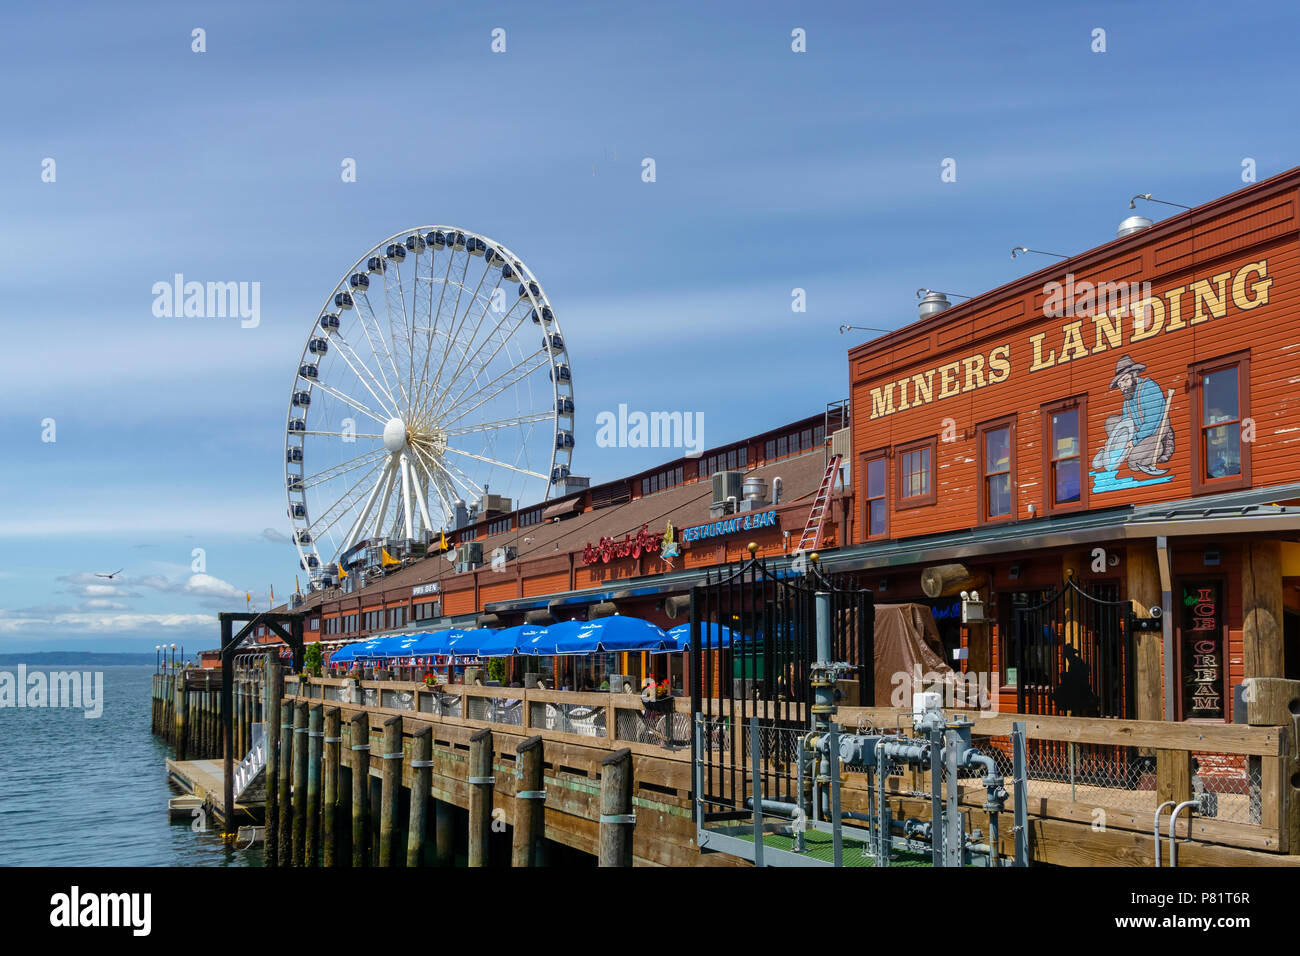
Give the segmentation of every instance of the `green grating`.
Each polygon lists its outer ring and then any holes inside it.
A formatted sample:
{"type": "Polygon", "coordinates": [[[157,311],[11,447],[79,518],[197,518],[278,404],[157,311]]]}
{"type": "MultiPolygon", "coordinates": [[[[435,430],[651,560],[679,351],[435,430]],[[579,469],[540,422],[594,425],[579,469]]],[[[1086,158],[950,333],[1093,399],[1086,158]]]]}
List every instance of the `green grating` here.
{"type": "MultiPolygon", "coordinates": [[[[803,856],[830,864],[833,859],[833,841],[831,835],[822,831],[810,830],[805,833],[805,850],[803,856]]],[[[864,852],[866,845],[863,841],[846,837],[842,842],[842,862],[844,867],[874,867],[875,862],[872,856],[864,852]]],[[[894,849],[890,859],[890,866],[915,867],[932,867],[930,854],[894,849]]],[[[794,848],[794,837],[773,833],[765,833],[763,846],[793,852],[794,848]]],[[[734,834],[737,838],[752,842],[753,836],[752,832],[734,834]]]]}

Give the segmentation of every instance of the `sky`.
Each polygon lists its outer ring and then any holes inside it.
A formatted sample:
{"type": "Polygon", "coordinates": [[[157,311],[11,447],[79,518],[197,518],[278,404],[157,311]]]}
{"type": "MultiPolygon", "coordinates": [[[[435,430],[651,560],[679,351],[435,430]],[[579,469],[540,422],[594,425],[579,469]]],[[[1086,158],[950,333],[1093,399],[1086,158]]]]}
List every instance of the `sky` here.
{"type": "MultiPolygon", "coordinates": [[[[0,653],[71,649],[129,651],[175,642],[190,651],[218,644],[215,613],[287,596],[300,572],[284,507],[284,419],[298,358],[326,295],[355,259],[385,237],[413,224],[451,223],[507,244],[543,282],[570,352],[577,408],[573,472],[606,481],[678,456],[670,450],[596,447],[596,414],[619,407],[703,413],[708,447],[814,414],[848,394],[847,349],[876,333],[839,330],[843,324],[893,329],[915,320],[918,287],[973,296],[1045,265],[1042,257],[1009,257],[1017,244],[1071,255],[1110,240],[1136,192],[1192,206],[1241,188],[1246,159],[1260,180],[1300,163],[1296,5],[1179,2],[1060,4],[697,3],[224,3],[26,4],[9,8],[0,41],[0,85],[8,92],[0,165],[0,287],[4,300],[0,394],[0,653]],[[202,281],[260,282],[260,322],[155,316],[153,286],[177,273],[202,281]],[[344,159],[355,159],[355,183],[340,174],[344,159]]],[[[1156,220],[1177,209],[1139,203],[1156,220]]]]}

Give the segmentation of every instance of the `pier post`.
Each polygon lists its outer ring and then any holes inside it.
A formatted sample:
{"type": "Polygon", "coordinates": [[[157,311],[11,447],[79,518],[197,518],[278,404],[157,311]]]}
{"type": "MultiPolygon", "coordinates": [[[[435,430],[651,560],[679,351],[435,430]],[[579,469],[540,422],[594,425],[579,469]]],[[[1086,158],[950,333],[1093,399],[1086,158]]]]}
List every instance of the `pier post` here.
{"type": "Polygon", "coordinates": [[[539,865],[539,850],[544,831],[543,744],[541,736],[534,736],[520,743],[517,748],[517,778],[515,796],[515,810],[512,853],[512,867],[534,867],[539,865]]]}
{"type": "Polygon", "coordinates": [[[306,824],[307,722],[307,703],[300,701],[294,707],[293,728],[292,783],[292,819],[291,860],[294,867],[304,866],[306,824]]]}
{"type": "Polygon", "coordinates": [[[410,796],[406,866],[412,868],[421,866],[424,859],[428,825],[428,806],[431,788],[432,742],[432,728],[425,724],[413,737],[410,796]]]}
{"type": "Polygon", "coordinates": [[[600,803],[599,848],[599,865],[603,867],[630,867],[632,863],[632,828],[635,820],[632,811],[632,761],[630,749],[624,748],[611,754],[602,761],[600,803]]]}
{"type": "Polygon", "coordinates": [[[324,726],[322,780],[323,798],[321,827],[322,835],[323,863],[325,867],[337,866],[337,847],[336,818],[338,806],[340,766],[341,718],[339,707],[331,707],[324,712],[324,726]]]}
{"type": "Polygon", "coordinates": [[[189,759],[189,701],[187,682],[182,672],[182,678],[179,683],[178,700],[176,757],[177,761],[184,761],[189,759]]]}
{"type": "Polygon", "coordinates": [[[311,867],[319,866],[320,857],[320,838],[322,751],[322,705],[316,704],[310,707],[308,725],[308,751],[305,854],[305,865],[311,867]]]}
{"type": "Polygon", "coordinates": [[[469,796],[469,834],[468,867],[482,867],[487,865],[489,844],[491,831],[494,784],[492,732],[488,729],[481,729],[471,736],[468,770],[469,796]]]}
{"type": "Polygon", "coordinates": [[[266,674],[264,707],[266,742],[266,754],[265,781],[266,785],[265,814],[264,864],[274,869],[279,864],[277,815],[278,811],[279,756],[281,737],[278,702],[280,697],[279,682],[280,673],[278,660],[269,652],[266,657],[266,674]]]}
{"type": "Polygon", "coordinates": [[[178,761],[183,758],[179,755],[183,746],[181,721],[183,712],[182,700],[184,692],[184,685],[183,672],[180,672],[180,679],[173,680],[172,691],[172,744],[176,751],[178,761]]]}
{"type": "Polygon", "coordinates": [[[403,755],[402,720],[401,716],[393,716],[384,721],[382,741],[383,752],[381,770],[380,842],[379,851],[379,867],[391,867],[395,865],[397,856],[396,837],[398,807],[400,796],[403,755]]]}
{"type": "Polygon", "coordinates": [[[292,865],[291,846],[292,824],[291,773],[293,742],[293,716],[294,706],[291,701],[283,700],[280,706],[280,732],[281,736],[278,775],[278,847],[279,865],[286,867],[292,865]]]}
{"type": "Polygon", "coordinates": [[[351,722],[352,832],[351,837],[352,867],[357,868],[367,867],[369,863],[369,766],[370,760],[369,723],[368,716],[364,711],[353,716],[351,722]]]}
{"type": "Polygon", "coordinates": [[[440,867],[450,867],[455,863],[455,820],[456,814],[453,806],[441,800],[434,800],[435,841],[435,864],[440,867]]]}

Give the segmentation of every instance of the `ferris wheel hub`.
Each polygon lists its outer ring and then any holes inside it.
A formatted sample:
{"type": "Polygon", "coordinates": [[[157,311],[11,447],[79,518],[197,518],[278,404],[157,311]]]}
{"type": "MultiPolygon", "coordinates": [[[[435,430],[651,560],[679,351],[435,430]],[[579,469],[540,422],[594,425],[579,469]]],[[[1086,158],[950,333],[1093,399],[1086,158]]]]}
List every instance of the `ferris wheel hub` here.
{"type": "Polygon", "coordinates": [[[399,452],[407,446],[407,428],[405,422],[395,416],[386,423],[383,432],[383,444],[391,452],[399,452]]]}

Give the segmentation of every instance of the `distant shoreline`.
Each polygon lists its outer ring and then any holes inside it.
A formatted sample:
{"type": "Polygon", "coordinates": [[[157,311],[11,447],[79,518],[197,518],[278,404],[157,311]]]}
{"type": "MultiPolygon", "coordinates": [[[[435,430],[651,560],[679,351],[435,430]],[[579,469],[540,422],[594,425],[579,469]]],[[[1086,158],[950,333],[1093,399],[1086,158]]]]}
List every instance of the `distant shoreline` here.
{"type": "Polygon", "coordinates": [[[156,660],[145,653],[129,653],[62,651],[18,653],[0,653],[0,666],[24,664],[29,667],[63,666],[135,666],[156,664],[156,660]]]}

